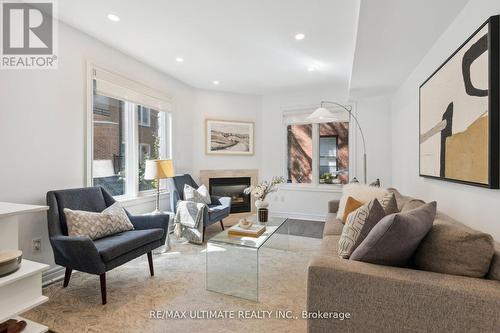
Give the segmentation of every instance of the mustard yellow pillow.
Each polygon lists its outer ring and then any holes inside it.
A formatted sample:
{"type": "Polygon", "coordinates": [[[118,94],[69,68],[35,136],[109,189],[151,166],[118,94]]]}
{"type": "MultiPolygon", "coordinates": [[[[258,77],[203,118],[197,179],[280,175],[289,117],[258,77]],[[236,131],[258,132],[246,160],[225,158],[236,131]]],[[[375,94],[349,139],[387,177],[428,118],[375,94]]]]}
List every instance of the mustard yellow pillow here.
{"type": "Polygon", "coordinates": [[[361,207],[364,203],[357,200],[350,196],[347,199],[345,207],[344,212],[342,219],[342,223],[345,224],[346,221],[349,214],[354,211],[361,207]]]}

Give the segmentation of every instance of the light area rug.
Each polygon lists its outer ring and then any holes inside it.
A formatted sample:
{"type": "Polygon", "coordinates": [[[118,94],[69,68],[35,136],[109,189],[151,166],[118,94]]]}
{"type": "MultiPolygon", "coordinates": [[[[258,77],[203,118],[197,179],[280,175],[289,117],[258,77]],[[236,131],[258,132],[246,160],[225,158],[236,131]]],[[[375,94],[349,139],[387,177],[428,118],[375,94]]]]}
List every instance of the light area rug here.
{"type": "Polygon", "coordinates": [[[259,270],[260,278],[260,301],[255,302],[205,290],[205,268],[206,260],[205,245],[201,246],[173,240],[170,252],[154,256],[155,276],[150,278],[146,255],[107,273],[108,304],[102,307],[101,302],[98,276],[75,272],[67,288],[62,289],[62,281],[45,287],[43,293],[49,297],[49,301],[33,310],[24,314],[25,317],[49,326],[52,331],[60,333],[75,332],[206,332],[306,332],[306,321],[300,318],[302,312],[305,308],[307,263],[320,247],[320,239],[297,236],[290,236],[289,252],[264,247],[261,251],[259,270]],[[150,319],[150,312],[154,310],[179,311],[225,311],[274,311],[290,311],[300,319],[150,319]]]}

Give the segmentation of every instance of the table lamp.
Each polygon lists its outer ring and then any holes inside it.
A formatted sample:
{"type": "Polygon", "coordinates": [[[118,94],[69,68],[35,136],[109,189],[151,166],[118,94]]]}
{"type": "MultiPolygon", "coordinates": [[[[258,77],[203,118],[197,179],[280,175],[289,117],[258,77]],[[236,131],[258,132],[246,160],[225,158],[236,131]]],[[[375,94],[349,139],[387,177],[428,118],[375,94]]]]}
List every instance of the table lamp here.
{"type": "Polygon", "coordinates": [[[145,166],[145,172],[144,179],[149,180],[156,180],[157,182],[156,204],[156,208],[153,214],[157,214],[161,213],[160,208],[160,179],[164,179],[176,176],[175,175],[173,164],[173,160],[147,160],[145,166]]]}

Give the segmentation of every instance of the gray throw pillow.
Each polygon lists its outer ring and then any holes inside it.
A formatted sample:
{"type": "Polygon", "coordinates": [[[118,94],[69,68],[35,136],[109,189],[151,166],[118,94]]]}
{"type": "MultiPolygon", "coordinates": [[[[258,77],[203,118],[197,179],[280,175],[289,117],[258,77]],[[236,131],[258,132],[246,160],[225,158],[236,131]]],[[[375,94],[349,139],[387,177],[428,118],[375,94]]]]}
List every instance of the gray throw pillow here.
{"type": "Polygon", "coordinates": [[[187,184],[185,184],[184,189],[184,200],[188,201],[192,201],[197,203],[201,203],[209,205],[211,204],[211,198],[208,190],[204,184],[203,184],[197,189],[196,189],[191,186],[187,184]]]}
{"type": "Polygon", "coordinates": [[[375,225],[386,215],[383,208],[377,199],[373,199],[348,215],[345,225],[342,230],[341,236],[339,240],[338,249],[338,253],[339,257],[347,259],[366,237],[375,225]]]}
{"type": "Polygon", "coordinates": [[[387,215],[397,213],[399,212],[396,199],[394,193],[390,192],[381,199],[380,202],[386,214],[387,215]]]}
{"type": "Polygon", "coordinates": [[[436,213],[436,202],[432,202],[407,212],[388,215],[379,222],[375,226],[364,240],[352,254],[350,259],[360,261],[382,265],[395,266],[406,266],[422,240],[427,234],[431,230],[436,213]]]}

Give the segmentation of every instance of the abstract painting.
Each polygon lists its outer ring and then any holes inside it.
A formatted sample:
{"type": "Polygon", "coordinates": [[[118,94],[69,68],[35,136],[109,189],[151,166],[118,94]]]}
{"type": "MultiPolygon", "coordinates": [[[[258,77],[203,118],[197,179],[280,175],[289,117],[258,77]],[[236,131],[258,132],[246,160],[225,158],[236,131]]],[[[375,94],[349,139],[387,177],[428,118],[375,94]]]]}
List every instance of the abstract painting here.
{"type": "Polygon", "coordinates": [[[206,119],[206,154],[213,154],[238,155],[254,155],[254,122],[244,122],[206,119]]]}
{"type": "Polygon", "coordinates": [[[421,176],[492,188],[499,188],[499,148],[500,106],[499,99],[500,87],[499,16],[494,16],[487,21],[420,86],[420,107],[419,118],[420,128],[419,145],[420,149],[419,168],[421,176]]]}

